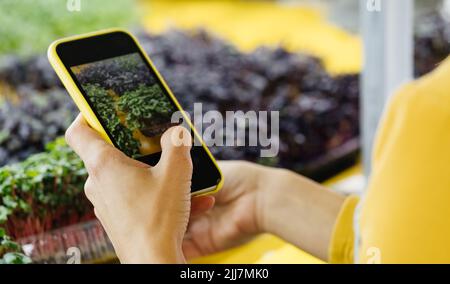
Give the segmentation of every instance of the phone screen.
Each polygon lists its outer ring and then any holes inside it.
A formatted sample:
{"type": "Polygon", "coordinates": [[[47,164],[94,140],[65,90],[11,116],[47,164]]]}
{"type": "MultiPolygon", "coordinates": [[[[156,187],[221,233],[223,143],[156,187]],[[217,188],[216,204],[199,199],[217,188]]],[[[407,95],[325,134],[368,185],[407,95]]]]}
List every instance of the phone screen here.
{"type": "Polygon", "coordinates": [[[138,159],[161,151],[159,141],[162,134],[173,125],[171,121],[171,115],[178,110],[158,83],[156,79],[150,72],[138,53],[134,53],[71,67],[71,71],[75,76],[89,100],[91,105],[103,120],[105,125],[119,149],[132,158],[138,159]]]}
{"type": "MultiPolygon", "coordinates": [[[[173,113],[179,111],[177,106],[156,74],[133,41],[129,37],[125,42],[113,34],[94,37],[60,45],[57,49],[58,54],[94,112],[116,147],[129,156],[153,166],[157,164],[161,156],[160,139],[163,133],[175,124],[171,122],[173,113]],[[65,60],[67,54],[71,54],[70,60],[65,60]],[[103,52],[99,50],[103,47],[108,48],[103,52]],[[83,56],[83,51],[89,53],[83,56]]],[[[193,146],[191,152],[193,164],[192,192],[213,188],[220,182],[221,176],[216,166],[203,146],[193,146]]],[[[118,34],[122,37],[127,35],[123,33],[118,34]]]]}

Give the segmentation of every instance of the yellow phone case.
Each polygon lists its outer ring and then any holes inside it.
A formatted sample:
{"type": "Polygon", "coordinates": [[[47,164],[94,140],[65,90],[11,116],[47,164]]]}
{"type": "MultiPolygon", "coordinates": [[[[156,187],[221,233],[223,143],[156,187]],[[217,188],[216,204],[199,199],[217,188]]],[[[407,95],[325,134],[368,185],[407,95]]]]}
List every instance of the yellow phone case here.
{"type": "Polygon", "coordinates": [[[84,97],[56,52],[56,49],[59,44],[95,36],[116,32],[121,32],[126,34],[131,37],[157,76],[180,111],[198,139],[218,170],[221,178],[221,181],[213,188],[207,189],[192,193],[192,196],[199,196],[213,194],[220,190],[224,182],[224,178],[219,166],[190,120],[186,115],[185,112],[163,78],[160,74],[147,54],[143,49],[134,35],[123,29],[117,28],[113,28],[65,38],[57,40],[50,45],[48,51],[48,58],[52,66],[73,100],[88,123],[88,124],[100,134],[102,138],[112,145],[113,145],[112,141],[84,97]]]}

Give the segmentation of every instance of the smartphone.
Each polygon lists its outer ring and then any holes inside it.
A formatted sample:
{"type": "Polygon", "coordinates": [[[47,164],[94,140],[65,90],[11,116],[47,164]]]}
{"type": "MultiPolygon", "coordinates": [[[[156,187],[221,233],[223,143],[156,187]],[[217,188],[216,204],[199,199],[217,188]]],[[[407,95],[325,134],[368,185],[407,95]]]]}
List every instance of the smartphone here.
{"type": "Polygon", "coordinates": [[[75,36],[55,41],[49,46],[48,55],[49,61],[84,117],[92,128],[96,130],[106,141],[122,151],[128,156],[152,166],[157,164],[161,155],[160,139],[163,132],[174,125],[171,121],[172,116],[175,112],[182,113],[185,125],[190,126],[194,144],[191,151],[193,166],[191,193],[194,196],[214,193],[220,189],[223,183],[223,176],[214,158],[195,129],[166,83],[134,36],[125,30],[117,29],[110,29],[97,32],[75,36]]]}

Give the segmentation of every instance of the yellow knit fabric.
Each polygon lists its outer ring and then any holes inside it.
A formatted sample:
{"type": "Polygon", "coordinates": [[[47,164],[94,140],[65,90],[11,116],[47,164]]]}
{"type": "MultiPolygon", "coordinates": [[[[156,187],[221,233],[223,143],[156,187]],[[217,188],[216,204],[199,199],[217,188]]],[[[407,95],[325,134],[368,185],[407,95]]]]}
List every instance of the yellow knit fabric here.
{"type": "MultiPolygon", "coordinates": [[[[404,86],[392,99],[382,120],[376,141],[373,156],[373,171],[363,203],[359,224],[361,240],[359,250],[359,257],[356,261],[362,263],[450,263],[450,89],[450,57],[437,70],[421,79],[404,86]]],[[[345,263],[352,262],[353,249],[343,248],[353,241],[353,214],[347,213],[356,207],[348,201],[342,210],[341,217],[336,224],[334,237],[330,249],[330,261],[336,263],[345,263]]]]}
{"type": "Polygon", "coordinates": [[[359,197],[352,196],[347,198],[343,206],[336,222],[329,249],[329,257],[328,262],[334,264],[344,264],[353,262],[354,250],[354,232],[353,223],[354,213],[359,201],[359,197]]]}

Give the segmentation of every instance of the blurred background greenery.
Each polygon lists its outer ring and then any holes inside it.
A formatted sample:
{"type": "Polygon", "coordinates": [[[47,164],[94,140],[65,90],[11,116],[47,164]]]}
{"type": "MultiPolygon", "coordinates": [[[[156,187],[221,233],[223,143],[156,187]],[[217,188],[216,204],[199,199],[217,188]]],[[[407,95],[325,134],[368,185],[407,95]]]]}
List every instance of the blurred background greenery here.
{"type": "Polygon", "coordinates": [[[116,26],[123,27],[130,27],[139,23],[138,8],[135,4],[135,0],[116,0],[112,1],[96,0],[81,1],[82,12],[69,11],[67,7],[68,0],[2,0],[0,3],[0,36],[1,40],[0,49],[0,54],[11,53],[18,54],[26,56],[45,51],[51,41],[69,35],[83,33],[116,26]]]}

